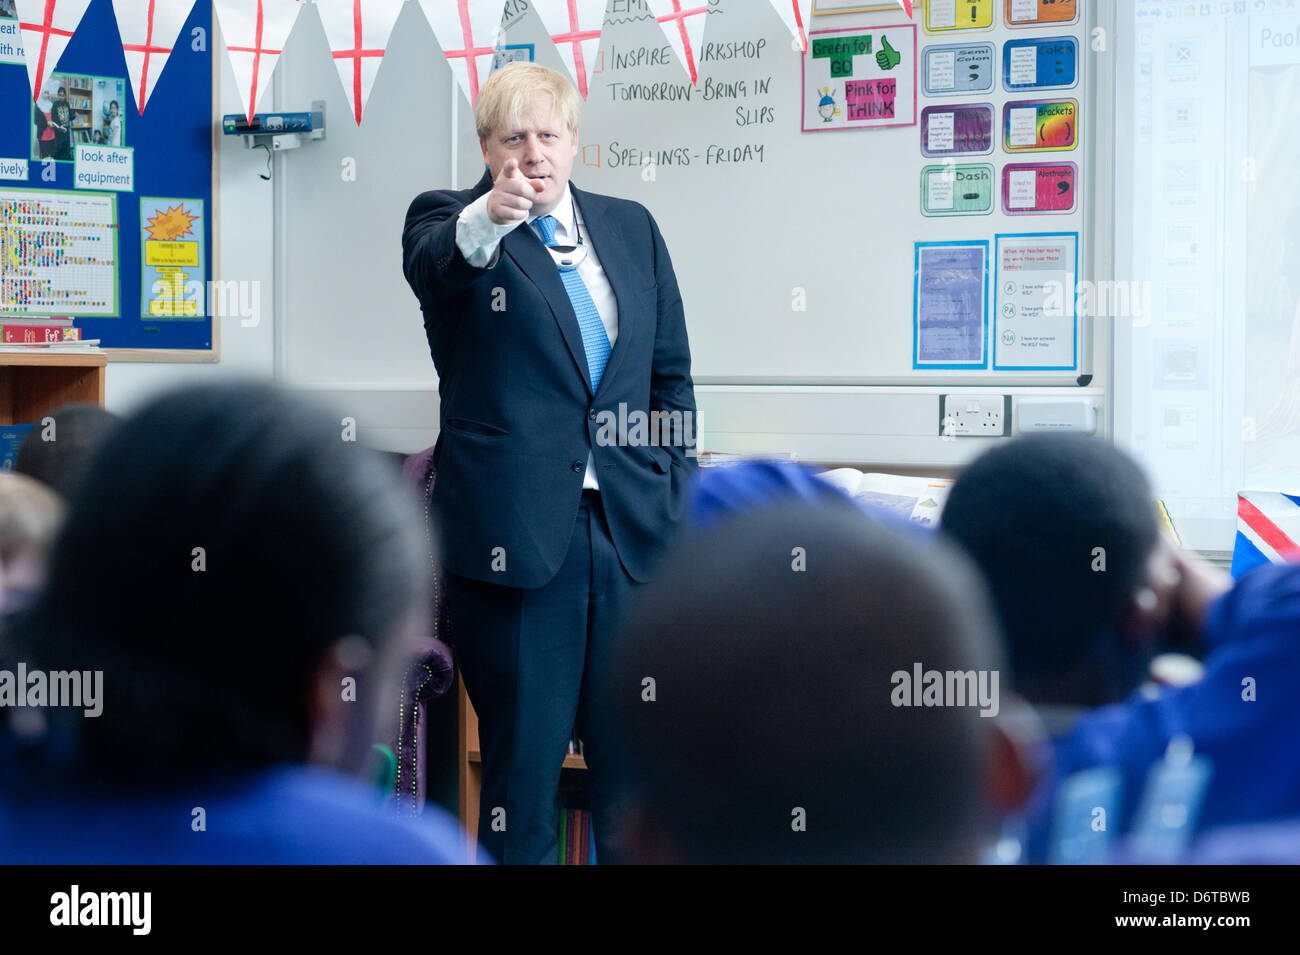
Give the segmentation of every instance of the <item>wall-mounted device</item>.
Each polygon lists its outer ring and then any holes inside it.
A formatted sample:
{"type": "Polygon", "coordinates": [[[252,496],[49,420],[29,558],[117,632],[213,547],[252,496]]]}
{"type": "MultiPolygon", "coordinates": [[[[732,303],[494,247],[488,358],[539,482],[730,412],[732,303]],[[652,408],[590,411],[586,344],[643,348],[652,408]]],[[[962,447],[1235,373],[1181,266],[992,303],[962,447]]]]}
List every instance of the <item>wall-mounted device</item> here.
{"type": "Polygon", "coordinates": [[[1022,434],[1041,432],[1072,432],[1092,435],[1098,433],[1100,402],[1096,399],[1079,397],[1075,398],[1020,398],[1017,403],[1017,433],[1022,434]]]}
{"type": "Polygon", "coordinates": [[[243,114],[225,114],[222,119],[222,134],[243,136],[246,149],[265,147],[276,152],[300,147],[304,142],[311,140],[323,140],[325,136],[325,101],[313,101],[311,112],[271,112],[254,114],[251,121],[243,114]]]}

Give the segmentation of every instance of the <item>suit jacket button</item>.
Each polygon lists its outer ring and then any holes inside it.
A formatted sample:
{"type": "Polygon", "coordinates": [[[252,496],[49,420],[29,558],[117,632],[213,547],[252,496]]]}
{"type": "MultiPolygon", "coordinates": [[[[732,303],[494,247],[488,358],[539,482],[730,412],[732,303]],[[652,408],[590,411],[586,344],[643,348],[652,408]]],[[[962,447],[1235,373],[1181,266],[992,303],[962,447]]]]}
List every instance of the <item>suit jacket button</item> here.
{"type": "Polygon", "coordinates": [[[584,462],[579,461],[575,461],[572,465],[572,470],[575,472],[581,472],[584,470],[585,466],[584,462]]]}
{"type": "Polygon", "coordinates": [[[589,419],[594,421],[597,420],[598,414],[594,408],[589,411],[589,419]]]}

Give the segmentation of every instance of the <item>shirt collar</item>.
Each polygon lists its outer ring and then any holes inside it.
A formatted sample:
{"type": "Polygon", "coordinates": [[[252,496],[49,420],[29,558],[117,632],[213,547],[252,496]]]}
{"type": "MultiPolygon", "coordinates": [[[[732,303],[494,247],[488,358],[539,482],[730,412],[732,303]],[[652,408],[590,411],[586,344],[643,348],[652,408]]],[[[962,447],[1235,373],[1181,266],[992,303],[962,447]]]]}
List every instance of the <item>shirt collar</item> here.
{"type": "MultiPolygon", "coordinates": [[[[557,222],[556,232],[567,237],[573,233],[574,223],[574,205],[569,186],[566,182],[564,193],[554,209],[548,214],[554,217],[557,222]]],[[[531,214],[526,221],[530,225],[539,217],[531,214]]]]}

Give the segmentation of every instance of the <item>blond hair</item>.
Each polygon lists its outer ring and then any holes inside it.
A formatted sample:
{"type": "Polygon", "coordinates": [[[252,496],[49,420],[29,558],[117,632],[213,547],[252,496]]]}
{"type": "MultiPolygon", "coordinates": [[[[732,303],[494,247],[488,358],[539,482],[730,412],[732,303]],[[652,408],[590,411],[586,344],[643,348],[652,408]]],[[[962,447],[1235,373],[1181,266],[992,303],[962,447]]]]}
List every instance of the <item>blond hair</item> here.
{"type": "Polygon", "coordinates": [[[59,496],[40,482],[21,474],[0,472],[0,564],[8,563],[21,554],[31,552],[43,559],[48,555],[64,515],[64,505],[59,496]]]}
{"type": "Polygon", "coordinates": [[[581,110],[581,100],[577,91],[565,76],[557,72],[530,62],[521,61],[508,64],[493,73],[481,88],[474,109],[476,131],[480,141],[485,141],[496,131],[518,128],[522,123],[523,117],[540,97],[549,96],[554,113],[571,132],[577,131],[581,110]]]}

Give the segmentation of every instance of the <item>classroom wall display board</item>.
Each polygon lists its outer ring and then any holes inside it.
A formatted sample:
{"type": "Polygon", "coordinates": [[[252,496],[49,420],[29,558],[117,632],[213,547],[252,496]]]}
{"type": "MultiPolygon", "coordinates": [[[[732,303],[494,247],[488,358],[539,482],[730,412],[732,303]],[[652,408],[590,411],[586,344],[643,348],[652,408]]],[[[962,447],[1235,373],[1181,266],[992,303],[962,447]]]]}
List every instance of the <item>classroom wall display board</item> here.
{"type": "MultiPolygon", "coordinates": [[[[1083,4],[1037,0],[936,0],[913,4],[913,15],[867,3],[818,3],[803,45],[770,4],[742,0],[710,0],[691,7],[706,25],[691,55],[698,81],[667,49],[662,25],[632,9],[606,22],[582,118],[572,179],[579,187],[640,201],[660,225],[682,290],[697,380],[705,383],[946,386],[951,383],[1072,386],[1089,382],[1093,328],[1076,309],[1076,281],[1091,269],[1086,193],[1092,132],[1087,121],[1090,44],[1083,4]]],[[[505,31],[507,43],[545,41],[536,17],[520,17],[505,31]]]]}
{"type": "Polygon", "coordinates": [[[112,0],[92,0],[57,63],[46,63],[34,96],[21,44],[34,42],[53,25],[18,21],[11,5],[0,4],[0,325],[70,316],[83,341],[97,338],[113,359],[213,361],[217,355],[212,309],[213,247],[213,46],[211,5],[196,2],[175,40],[155,38],[145,49],[123,44],[122,33],[135,34],[134,25],[118,26],[112,0]],[[125,57],[141,59],[143,80],[134,81],[125,57]],[[136,91],[149,83],[145,114],[137,108],[136,91]]]}

